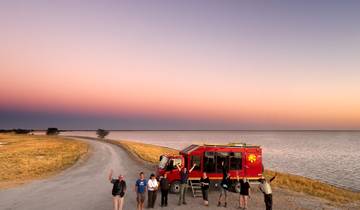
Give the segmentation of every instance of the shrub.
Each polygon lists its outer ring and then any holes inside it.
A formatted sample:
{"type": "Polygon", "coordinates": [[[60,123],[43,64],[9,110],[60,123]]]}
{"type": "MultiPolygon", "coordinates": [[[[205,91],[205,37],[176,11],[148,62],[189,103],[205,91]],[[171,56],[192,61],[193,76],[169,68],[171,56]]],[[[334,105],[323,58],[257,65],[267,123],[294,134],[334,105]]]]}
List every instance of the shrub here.
{"type": "Polygon", "coordinates": [[[108,135],[109,135],[110,132],[106,130],[102,129],[98,129],[96,132],[96,133],[98,137],[98,138],[103,139],[108,135]]]}
{"type": "Polygon", "coordinates": [[[59,128],[48,128],[46,134],[49,135],[57,135],[61,132],[57,129],[59,128]]]}

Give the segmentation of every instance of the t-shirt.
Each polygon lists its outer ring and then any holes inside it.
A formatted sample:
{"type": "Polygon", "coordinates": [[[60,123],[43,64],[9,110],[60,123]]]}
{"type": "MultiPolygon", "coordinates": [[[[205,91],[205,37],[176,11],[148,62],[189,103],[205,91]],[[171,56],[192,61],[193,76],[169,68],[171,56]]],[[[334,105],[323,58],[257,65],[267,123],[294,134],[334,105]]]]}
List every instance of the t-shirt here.
{"type": "Polygon", "coordinates": [[[156,179],[152,180],[154,179],[150,179],[150,181],[149,179],[147,183],[148,189],[149,191],[153,191],[157,190],[158,186],[158,183],[156,179]]]}
{"type": "Polygon", "coordinates": [[[245,182],[242,180],[240,180],[240,194],[243,195],[249,195],[249,190],[250,186],[249,182],[245,182]]]}
{"type": "Polygon", "coordinates": [[[202,190],[206,190],[209,189],[210,181],[208,177],[205,178],[205,180],[202,176],[200,180],[202,190]]]}
{"type": "Polygon", "coordinates": [[[140,193],[144,193],[147,185],[147,181],[146,179],[140,180],[142,179],[138,179],[136,182],[137,192],[140,193]]]}
{"type": "Polygon", "coordinates": [[[181,171],[180,174],[181,177],[180,182],[182,184],[187,184],[188,179],[188,175],[189,175],[188,171],[184,172],[185,171],[181,171]]]}
{"type": "Polygon", "coordinates": [[[267,194],[272,194],[272,190],[270,184],[266,181],[265,183],[261,183],[259,186],[264,193],[264,194],[269,195],[267,194]]]}

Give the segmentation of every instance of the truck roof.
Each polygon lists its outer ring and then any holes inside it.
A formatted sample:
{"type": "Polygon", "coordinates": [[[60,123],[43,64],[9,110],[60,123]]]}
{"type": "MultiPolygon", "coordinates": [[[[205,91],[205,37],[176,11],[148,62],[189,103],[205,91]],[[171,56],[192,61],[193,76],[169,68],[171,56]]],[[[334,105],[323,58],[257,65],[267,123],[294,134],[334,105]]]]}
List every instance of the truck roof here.
{"type": "Polygon", "coordinates": [[[205,144],[201,145],[193,144],[183,149],[180,153],[183,153],[188,154],[192,152],[201,147],[214,148],[261,148],[259,147],[261,146],[257,145],[242,143],[230,143],[226,144],[205,144]]]}

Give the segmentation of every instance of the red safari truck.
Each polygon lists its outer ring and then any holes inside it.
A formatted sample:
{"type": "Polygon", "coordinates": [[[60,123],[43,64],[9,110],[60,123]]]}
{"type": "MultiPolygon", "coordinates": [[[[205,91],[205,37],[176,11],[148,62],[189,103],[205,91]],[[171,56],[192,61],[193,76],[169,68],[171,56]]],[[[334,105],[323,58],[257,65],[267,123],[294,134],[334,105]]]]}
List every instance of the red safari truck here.
{"type": "MultiPolygon", "coordinates": [[[[161,176],[166,173],[169,181],[171,184],[171,192],[178,193],[180,188],[180,173],[176,166],[177,164],[181,164],[181,168],[186,167],[189,169],[196,163],[194,170],[189,175],[189,180],[198,180],[201,178],[203,171],[207,172],[207,176],[209,177],[212,187],[216,187],[222,178],[222,166],[221,164],[223,161],[229,172],[234,184],[237,180],[237,174],[241,180],[241,178],[246,178],[251,181],[253,180],[257,180],[262,177],[263,173],[262,156],[262,150],[260,146],[250,145],[243,143],[228,143],[230,144],[219,145],[211,144],[197,145],[191,145],[180,151],[179,155],[172,156],[166,155],[162,155],[157,169],[157,176],[161,176]]],[[[231,190],[238,191],[238,185],[233,184],[234,188],[231,190]]]]}

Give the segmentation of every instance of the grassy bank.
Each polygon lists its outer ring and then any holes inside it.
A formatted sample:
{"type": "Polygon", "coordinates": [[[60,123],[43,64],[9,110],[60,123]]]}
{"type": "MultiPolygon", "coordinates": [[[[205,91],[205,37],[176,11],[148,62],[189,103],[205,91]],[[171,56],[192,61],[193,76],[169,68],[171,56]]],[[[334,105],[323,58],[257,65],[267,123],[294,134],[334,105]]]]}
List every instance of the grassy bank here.
{"type": "Polygon", "coordinates": [[[31,180],[48,176],[66,168],[74,164],[79,158],[87,153],[88,149],[88,145],[83,142],[72,140],[65,140],[64,138],[55,136],[18,135],[10,134],[0,134],[0,188],[4,188],[18,184],[24,183],[31,180]]]}
{"type": "MultiPolygon", "coordinates": [[[[299,176],[289,174],[285,173],[277,173],[278,175],[276,179],[272,183],[273,186],[279,187],[293,191],[304,193],[309,195],[318,197],[323,198],[336,203],[343,203],[360,202],[360,193],[358,193],[336,187],[311,179],[299,176]]],[[[112,141],[112,143],[118,144],[127,150],[131,153],[137,156],[143,160],[153,163],[158,163],[160,154],[177,154],[180,152],[174,149],[158,146],[148,144],[138,143],[126,141],[112,141]]],[[[264,176],[268,178],[272,177],[276,172],[270,170],[266,170],[264,176]]]]}
{"type": "Polygon", "coordinates": [[[109,140],[111,143],[120,145],[121,146],[127,150],[127,151],[145,161],[150,163],[157,164],[159,161],[160,154],[161,155],[179,154],[179,151],[171,148],[158,146],[153,145],[127,141],[121,141],[109,140]]]}

